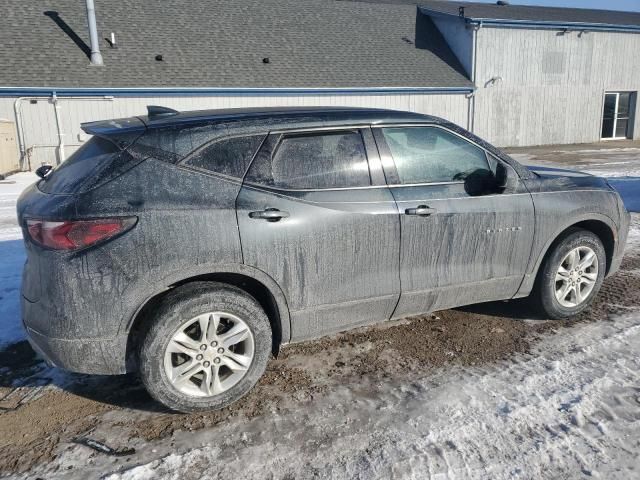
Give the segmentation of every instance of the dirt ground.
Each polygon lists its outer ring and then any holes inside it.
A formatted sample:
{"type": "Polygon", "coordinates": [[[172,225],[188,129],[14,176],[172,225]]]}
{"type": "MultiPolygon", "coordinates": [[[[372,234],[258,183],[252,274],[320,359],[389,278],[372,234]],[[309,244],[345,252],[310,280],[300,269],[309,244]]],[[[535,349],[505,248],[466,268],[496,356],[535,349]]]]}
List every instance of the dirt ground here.
{"type": "Polygon", "coordinates": [[[640,303],[640,254],[634,254],[626,257],[619,273],[606,280],[593,307],[573,321],[563,323],[540,320],[522,320],[531,316],[530,308],[524,300],[478,305],[416,317],[376,327],[364,328],[328,338],[284,347],[277,359],[270,361],[267,373],[252,392],[239,402],[221,411],[203,414],[176,414],[164,411],[150,399],[134,376],[109,377],[67,376],[63,380],[42,376],[49,371],[36,357],[25,342],[15,345],[11,350],[0,353],[0,365],[6,366],[12,373],[1,378],[0,395],[0,473],[5,474],[24,472],[37,464],[50,461],[78,437],[100,438],[100,431],[116,429],[123,444],[110,446],[120,448],[135,444],[137,439],[148,441],[168,438],[176,431],[193,431],[209,427],[239,416],[254,417],[291,402],[309,402],[333,386],[358,381],[363,376],[372,376],[383,381],[388,377],[422,375],[427,370],[452,364],[477,365],[506,359],[517,353],[527,353],[531,345],[543,334],[552,334],[558,329],[569,328],[577,322],[602,321],[640,303]],[[26,376],[23,387],[16,389],[10,387],[11,380],[26,376]],[[58,383],[63,388],[50,388],[58,383]]]}
{"type": "Polygon", "coordinates": [[[638,156],[640,152],[640,141],[623,140],[615,141],[607,141],[591,144],[559,145],[553,145],[533,147],[520,147],[504,148],[506,152],[525,165],[535,164],[540,165],[549,165],[581,170],[594,171],[595,174],[607,176],[617,173],[628,175],[639,169],[638,156]]]}
{"type": "MultiPolygon", "coordinates": [[[[118,438],[120,443],[111,447],[121,449],[155,441],[172,442],[173,433],[196,431],[241,417],[252,418],[302,402],[308,403],[339,385],[358,385],[364,377],[382,382],[389,378],[423,376],[430,370],[455,365],[480,365],[508,359],[517,354],[527,354],[534,343],[542,337],[582,322],[600,322],[640,305],[640,250],[627,253],[619,272],[606,280],[592,307],[571,322],[555,322],[532,318],[531,308],[525,300],[491,303],[444,311],[357,330],[327,338],[284,347],[277,358],[271,360],[266,374],[255,388],[242,400],[221,411],[203,414],[176,414],[164,410],[150,399],[135,376],[103,377],[66,374],[49,368],[37,357],[25,341],[0,352],[0,475],[17,474],[48,462],[75,446],[74,441],[79,438],[105,439],[118,438]]],[[[88,464],[100,453],[87,450],[88,464]]],[[[123,456],[113,460],[124,465],[132,458],[123,456]]]]}

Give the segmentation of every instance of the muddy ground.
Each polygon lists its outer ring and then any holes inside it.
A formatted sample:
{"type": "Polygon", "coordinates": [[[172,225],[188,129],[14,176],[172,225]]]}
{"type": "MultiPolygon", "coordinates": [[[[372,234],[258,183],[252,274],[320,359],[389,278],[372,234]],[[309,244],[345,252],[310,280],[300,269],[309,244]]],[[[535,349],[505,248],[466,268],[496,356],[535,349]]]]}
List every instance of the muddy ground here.
{"type": "MultiPolygon", "coordinates": [[[[66,374],[47,367],[24,341],[0,352],[0,475],[24,473],[77,447],[73,442],[79,438],[118,438],[120,443],[110,445],[117,449],[160,443],[172,445],[174,433],[200,430],[240,417],[252,418],[302,402],[313,404],[314,400],[339,385],[359,385],[365,375],[374,384],[390,378],[423,376],[433,369],[450,365],[480,365],[507,359],[517,354],[526,354],[537,339],[581,322],[598,322],[640,306],[640,250],[629,251],[619,273],[605,280],[601,292],[589,310],[570,322],[552,322],[536,318],[526,300],[478,305],[411,318],[375,327],[363,328],[328,338],[284,347],[277,358],[271,360],[267,372],[255,389],[239,402],[219,412],[186,415],[168,412],[151,400],[135,376],[103,377],[66,374]]],[[[68,463],[62,468],[75,469],[103,454],[86,449],[86,457],[77,463],[68,463]]],[[[114,457],[114,463],[124,465],[136,458],[130,456],[114,457]]]]}
{"type": "Polygon", "coordinates": [[[0,352],[0,364],[10,369],[2,377],[0,394],[0,472],[7,474],[27,471],[36,464],[50,461],[79,437],[100,438],[100,431],[120,431],[121,444],[111,446],[119,449],[136,444],[137,440],[169,439],[174,432],[199,430],[239,416],[254,417],[294,402],[313,402],[313,398],[337,385],[356,384],[362,376],[372,376],[382,381],[389,377],[423,375],[430,369],[451,364],[476,365],[507,359],[516,353],[527,353],[531,345],[544,334],[548,335],[559,329],[569,328],[577,322],[606,321],[608,317],[640,305],[640,254],[634,252],[626,257],[619,273],[606,280],[594,306],[570,323],[523,319],[532,317],[530,306],[523,300],[479,305],[412,318],[377,327],[365,328],[325,339],[284,347],[277,359],[270,361],[267,373],[252,392],[239,402],[221,411],[204,414],[176,414],[165,411],[151,400],[134,376],[104,377],[69,375],[47,378],[51,372],[34,354],[25,342],[13,346],[10,351],[0,352]],[[16,390],[9,385],[16,380],[24,385],[16,390]]]}

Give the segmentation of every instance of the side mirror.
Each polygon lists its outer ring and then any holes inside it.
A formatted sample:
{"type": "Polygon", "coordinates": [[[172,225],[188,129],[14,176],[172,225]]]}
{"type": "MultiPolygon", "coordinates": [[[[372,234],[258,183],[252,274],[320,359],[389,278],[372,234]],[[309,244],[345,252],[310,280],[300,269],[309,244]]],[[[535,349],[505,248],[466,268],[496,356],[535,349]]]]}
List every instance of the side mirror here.
{"type": "Polygon", "coordinates": [[[503,191],[508,186],[509,180],[509,173],[506,166],[499,161],[496,166],[496,171],[495,176],[497,187],[503,191]]]}
{"type": "Polygon", "coordinates": [[[50,173],[53,168],[51,165],[46,164],[41,166],[35,171],[36,175],[43,179],[50,173]]]}
{"type": "Polygon", "coordinates": [[[469,174],[465,179],[464,186],[466,193],[471,196],[477,196],[495,193],[500,190],[500,188],[498,180],[492,171],[487,169],[478,169],[469,174]]]}

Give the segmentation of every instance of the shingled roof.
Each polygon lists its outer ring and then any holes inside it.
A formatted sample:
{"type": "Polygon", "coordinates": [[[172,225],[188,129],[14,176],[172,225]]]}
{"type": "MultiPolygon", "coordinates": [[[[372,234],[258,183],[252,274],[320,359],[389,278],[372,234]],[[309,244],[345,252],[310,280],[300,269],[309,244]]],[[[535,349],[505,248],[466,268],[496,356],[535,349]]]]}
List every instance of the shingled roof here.
{"type": "Polygon", "coordinates": [[[619,27],[640,27],[640,13],[636,12],[613,11],[608,10],[550,7],[519,5],[499,5],[495,3],[485,3],[457,1],[425,0],[419,3],[425,13],[434,12],[444,14],[458,16],[460,7],[464,7],[464,16],[469,19],[480,20],[504,20],[525,21],[535,23],[556,23],[569,25],[574,24],[606,25],[612,28],[619,27]]]}
{"type": "Polygon", "coordinates": [[[90,66],[85,2],[74,0],[5,0],[0,17],[0,87],[130,88],[135,87],[321,88],[378,87],[472,87],[462,67],[429,17],[408,2],[381,3],[296,0],[191,1],[95,0],[104,67],[90,66]],[[110,48],[107,38],[115,32],[117,48],[110,48]]]}

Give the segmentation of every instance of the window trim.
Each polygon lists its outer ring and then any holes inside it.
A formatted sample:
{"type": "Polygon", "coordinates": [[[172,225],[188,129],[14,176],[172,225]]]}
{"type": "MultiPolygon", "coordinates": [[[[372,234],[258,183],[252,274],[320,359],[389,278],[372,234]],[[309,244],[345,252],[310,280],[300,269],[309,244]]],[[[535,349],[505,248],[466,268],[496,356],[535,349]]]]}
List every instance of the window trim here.
{"type": "Polygon", "coordinates": [[[363,129],[371,129],[371,125],[361,124],[355,125],[343,125],[330,127],[304,128],[277,130],[269,132],[262,144],[254,156],[245,175],[245,179],[243,183],[249,186],[279,192],[318,192],[333,191],[356,190],[378,188],[387,188],[387,185],[374,185],[371,170],[370,157],[372,153],[362,132],[363,129]],[[270,140],[273,146],[269,156],[269,162],[273,161],[273,157],[278,150],[285,136],[304,136],[305,134],[320,135],[324,132],[343,132],[358,133],[362,142],[368,169],[369,180],[370,184],[365,186],[345,187],[317,188],[289,188],[262,184],[246,180],[246,177],[261,151],[270,140]]]}
{"type": "MultiPolygon", "coordinates": [[[[488,166],[490,166],[489,159],[490,154],[499,161],[506,163],[511,167],[509,163],[502,160],[472,140],[440,124],[434,123],[410,123],[386,124],[377,124],[372,126],[374,137],[380,153],[381,160],[389,188],[427,186],[464,184],[464,181],[455,181],[423,182],[408,184],[401,183],[397,169],[396,163],[390,148],[382,131],[385,128],[400,128],[415,127],[422,128],[427,127],[434,128],[438,128],[458,137],[477,148],[483,152],[487,161],[488,166]]],[[[517,170],[513,169],[517,175],[517,170]]]]}
{"type": "Polygon", "coordinates": [[[349,123],[347,124],[341,125],[309,127],[302,127],[282,128],[268,131],[270,135],[300,134],[318,132],[343,131],[368,129],[373,126],[369,123],[357,123],[353,124],[349,123]]]}

